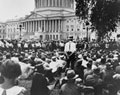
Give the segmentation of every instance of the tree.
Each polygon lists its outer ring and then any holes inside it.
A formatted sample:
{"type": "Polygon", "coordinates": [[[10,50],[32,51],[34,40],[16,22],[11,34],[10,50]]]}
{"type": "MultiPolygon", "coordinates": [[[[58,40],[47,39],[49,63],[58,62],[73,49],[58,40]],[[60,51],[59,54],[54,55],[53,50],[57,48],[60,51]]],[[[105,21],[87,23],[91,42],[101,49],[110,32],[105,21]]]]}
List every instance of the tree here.
{"type": "Polygon", "coordinates": [[[118,23],[120,20],[120,2],[119,4],[118,0],[76,0],[76,15],[80,17],[79,18],[83,19],[83,20],[91,23],[91,26],[93,30],[97,30],[98,38],[99,41],[102,38],[108,33],[112,31],[115,31],[118,23]]]}

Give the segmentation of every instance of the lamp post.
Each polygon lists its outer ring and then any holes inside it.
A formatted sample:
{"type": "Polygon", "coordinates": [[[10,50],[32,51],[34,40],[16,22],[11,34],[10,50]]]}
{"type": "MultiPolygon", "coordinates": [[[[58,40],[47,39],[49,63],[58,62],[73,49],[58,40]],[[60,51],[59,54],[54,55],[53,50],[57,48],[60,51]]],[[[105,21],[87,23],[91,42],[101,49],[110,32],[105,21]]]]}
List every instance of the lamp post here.
{"type": "Polygon", "coordinates": [[[22,25],[20,23],[19,28],[16,28],[20,30],[20,41],[21,39],[21,35],[22,29],[22,25]]]}
{"type": "Polygon", "coordinates": [[[88,32],[89,28],[88,29],[89,23],[87,20],[86,25],[87,27],[86,28],[87,34],[86,32],[87,43],[89,40],[89,36],[88,32]]]}

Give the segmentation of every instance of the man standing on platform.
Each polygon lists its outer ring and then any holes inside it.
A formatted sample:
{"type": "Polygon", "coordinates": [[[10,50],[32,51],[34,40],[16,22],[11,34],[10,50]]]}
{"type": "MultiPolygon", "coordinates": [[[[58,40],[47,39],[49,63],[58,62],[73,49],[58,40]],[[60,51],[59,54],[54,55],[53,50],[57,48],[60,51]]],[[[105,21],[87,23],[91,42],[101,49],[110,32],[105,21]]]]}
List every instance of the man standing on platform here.
{"type": "Polygon", "coordinates": [[[75,57],[76,45],[73,41],[73,36],[70,36],[67,43],[65,45],[65,49],[64,50],[67,56],[67,68],[70,68],[71,66],[71,69],[74,69],[75,57]]]}

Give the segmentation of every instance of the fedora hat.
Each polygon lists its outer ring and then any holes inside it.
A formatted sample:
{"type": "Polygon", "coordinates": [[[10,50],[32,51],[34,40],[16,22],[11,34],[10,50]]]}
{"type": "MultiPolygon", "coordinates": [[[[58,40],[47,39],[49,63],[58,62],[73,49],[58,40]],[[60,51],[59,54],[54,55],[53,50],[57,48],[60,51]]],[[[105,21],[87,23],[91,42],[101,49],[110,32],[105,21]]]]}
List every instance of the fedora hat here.
{"type": "Polygon", "coordinates": [[[78,75],[76,75],[74,70],[68,70],[67,73],[67,79],[69,80],[70,79],[74,79],[78,78],[78,75]]]}

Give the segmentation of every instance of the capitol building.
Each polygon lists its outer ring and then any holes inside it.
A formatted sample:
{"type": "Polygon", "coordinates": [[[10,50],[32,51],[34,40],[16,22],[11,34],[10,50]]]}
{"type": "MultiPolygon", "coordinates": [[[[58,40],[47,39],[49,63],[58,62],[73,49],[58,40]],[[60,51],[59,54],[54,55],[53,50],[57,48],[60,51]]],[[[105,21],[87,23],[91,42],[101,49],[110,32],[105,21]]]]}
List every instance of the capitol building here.
{"type": "Polygon", "coordinates": [[[12,39],[16,39],[20,38],[25,39],[30,39],[35,38],[33,39],[50,40],[56,40],[67,39],[67,37],[72,35],[74,38],[75,39],[82,39],[85,37],[90,36],[91,33],[88,31],[86,31],[86,27],[82,21],[83,20],[79,20],[79,18],[75,16],[75,1],[73,0],[35,0],[35,6],[34,10],[29,14],[31,15],[26,15],[26,16],[18,20],[7,21],[6,24],[6,38],[12,39]],[[20,25],[22,25],[21,30],[19,28],[20,25]]]}

